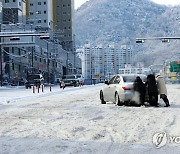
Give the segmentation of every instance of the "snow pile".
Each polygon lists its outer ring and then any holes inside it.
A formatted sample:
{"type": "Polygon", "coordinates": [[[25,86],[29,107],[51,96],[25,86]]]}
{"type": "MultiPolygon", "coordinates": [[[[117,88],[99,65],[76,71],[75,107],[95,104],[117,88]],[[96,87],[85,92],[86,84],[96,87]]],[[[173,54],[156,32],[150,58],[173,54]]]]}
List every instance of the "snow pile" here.
{"type": "MultiPolygon", "coordinates": [[[[25,98],[7,103],[7,101],[1,102],[0,109],[0,145],[1,153],[6,154],[4,153],[12,154],[16,153],[20,154],[29,153],[40,153],[45,154],[58,153],[67,154],[72,153],[89,154],[93,153],[102,154],[106,153],[121,154],[129,153],[130,154],[159,153],[157,154],[172,153],[176,154],[180,153],[180,148],[177,142],[179,140],[169,140],[169,137],[180,136],[180,97],[180,85],[168,85],[168,95],[171,105],[169,108],[165,108],[162,100],[159,100],[161,107],[157,108],[153,107],[133,107],[117,106],[112,103],[109,103],[104,105],[100,104],[99,95],[100,85],[95,86],[73,87],[67,88],[64,90],[58,88],[51,93],[49,92],[42,94],[29,94],[30,90],[25,90],[24,94],[21,93],[25,98]],[[162,147],[158,148],[153,143],[153,137],[155,133],[167,132],[167,142],[162,147]]],[[[17,92],[12,92],[14,96],[12,98],[19,95],[22,89],[18,89],[17,92]]],[[[157,144],[162,144],[161,139],[165,139],[163,137],[157,139],[157,144]]],[[[1,90],[4,96],[7,96],[9,92],[1,90]]]]}

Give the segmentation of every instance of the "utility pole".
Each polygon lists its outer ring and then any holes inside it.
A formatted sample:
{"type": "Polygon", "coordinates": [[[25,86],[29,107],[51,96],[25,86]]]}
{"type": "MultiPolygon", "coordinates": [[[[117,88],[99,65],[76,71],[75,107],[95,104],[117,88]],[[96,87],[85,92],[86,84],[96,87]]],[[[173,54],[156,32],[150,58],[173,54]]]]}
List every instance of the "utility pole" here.
{"type": "Polygon", "coordinates": [[[68,64],[69,57],[69,53],[70,52],[66,51],[67,53],[67,57],[66,66],[67,72],[66,70],[66,75],[70,74],[68,72],[69,66],[68,68],[69,62],[68,64]]]}
{"type": "MultiPolygon", "coordinates": [[[[1,75],[1,86],[2,88],[3,77],[2,64],[2,52],[1,39],[1,35],[0,37],[0,67],[1,71],[0,69],[1,75]]],[[[1,22],[0,24],[0,33],[1,31],[1,22]]]]}
{"type": "Polygon", "coordinates": [[[49,48],[48,44],[49,42],[47,40],[47,65],[48,77],[48,83],[49,85],[50,78],[49,65],[49,50],[48,52],[49,48]]]}
{"type": "MultiPolygon", "coordinates": [[[[31,63],[32,70],[33,71],[33,67],[34,67],[33,63],[34,63],[33,59],[34,55],[34,47],[32,45],[32,56],[31,54],[32,58],[31,56],[32,64],[31,63]]],[[[32,31],[32,23],[31,25],[31,33],[32,31]]],[[[33,35],[32,38],[31,37],[32,41],[31,39],[32,42],[33,43],[33,35]]],[[[33,73],[33,72],[32,72],[32,73],[33,73]]]]}

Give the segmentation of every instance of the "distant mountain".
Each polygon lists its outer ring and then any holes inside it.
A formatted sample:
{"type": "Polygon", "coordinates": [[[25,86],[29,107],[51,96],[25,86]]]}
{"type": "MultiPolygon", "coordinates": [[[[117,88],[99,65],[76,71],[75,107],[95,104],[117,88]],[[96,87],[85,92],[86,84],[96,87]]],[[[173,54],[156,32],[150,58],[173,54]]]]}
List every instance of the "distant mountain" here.
{"type": "Polygon", "coordinates": [[[149,0],[91,0],[83,5],[76,11],[75,18],[75,28],[77,45],[79,46],[83,45],[88,41],[95,44],[102,43],[107,44],[111,42],[115,42],[119,44],[125,44],[130,45],[137,54],[136,60],[141,61],[148,65],[155,63],[160,63],[164,60],[170,59],[171,52],[176,55],[180,50],[180,47],[178,47],[178,41],[172,41],[168,44],[164,44],[159,41],[148,41],[143,44],[136,44],[134,40],[138,37],[177,36],[180,35],[179,23],[180,25],[180,7],[168,7],[154,3],[149,0]],[[147,55],[152,56],[151,59],[148,59],[147,55]]]}

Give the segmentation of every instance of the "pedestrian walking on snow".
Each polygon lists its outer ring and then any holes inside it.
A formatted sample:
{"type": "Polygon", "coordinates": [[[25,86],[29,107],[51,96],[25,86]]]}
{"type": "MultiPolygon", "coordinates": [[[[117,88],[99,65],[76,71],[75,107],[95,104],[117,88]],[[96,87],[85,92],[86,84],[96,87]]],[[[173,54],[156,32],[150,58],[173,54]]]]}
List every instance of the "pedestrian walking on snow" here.
{"type": "Polygon", "coordinates": [[[65,84],[63,80],[60,82],[60,86],[64,91],[65,85],[65,84]]]}

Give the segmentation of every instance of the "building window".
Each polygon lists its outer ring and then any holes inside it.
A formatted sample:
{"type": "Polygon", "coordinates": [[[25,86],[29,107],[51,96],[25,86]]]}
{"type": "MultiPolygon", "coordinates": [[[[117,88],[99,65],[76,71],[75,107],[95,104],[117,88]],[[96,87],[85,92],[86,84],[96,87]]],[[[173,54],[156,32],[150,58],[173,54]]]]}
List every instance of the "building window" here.
{"type": "Polygon", "coordinates": [[[30,3],[30,6],[33,6],[33,3],[30,3]]]}
{"type": "Polygon", "coordinates": [[[44,23],[47,23],[47,20],[44,20],[44,23]]]}
{"type": "Polygon", "coordinates": [[[38,5],[41,5],[41,2],[38,2],[38,5]]]}
{"type": "Polygon", "coordinates": [[[66,7],[65,3],[64,5],[63,3],[63,7],[66,7]]]}
{"type": "Polygon", "coordinates": [[[14,63],[12,63],[12,70],[14,70],[14,63]]]}
{"type": "Polygon", "coordinates": [[[44,15],[45,14],[48,12],[44,11],[44,15]]]}
{"type": "Polygon", "coordinates": [[[46,2],[44,2],[44,5],[46,5],[46,2]]]}
{"type": "Polygon", "coordinates": [[[19,6],[21,6],[21,2],[19,2],[19,6]]]}
{"type": "Polygon", "coordinates": [[[5,3],[9,3],[9,0],[5,0],[5,3]]]}
{"type": "Polygon", "coordinates": [[[38,20],[38,23],[41,23],[41,20],[38,20]]]}
{"type": "Polygon", "coordinates": [[[19,48],[18,51],[19,55],[21,55],[21,50],[19,48]]]}
{"type": "Polygon", "coordinates": [[[21,65],[19,65],[19,73],[21,70],[21,65]]]}
{"type": "Polygon", "coordinates": [[[13,0],[13,2],[16,2],[16,0],[13,0]]]}
{"type": "Polygon", "coordinates": [[[14,53],[14,47],[12,47],[12,53],[14,53]]]}

